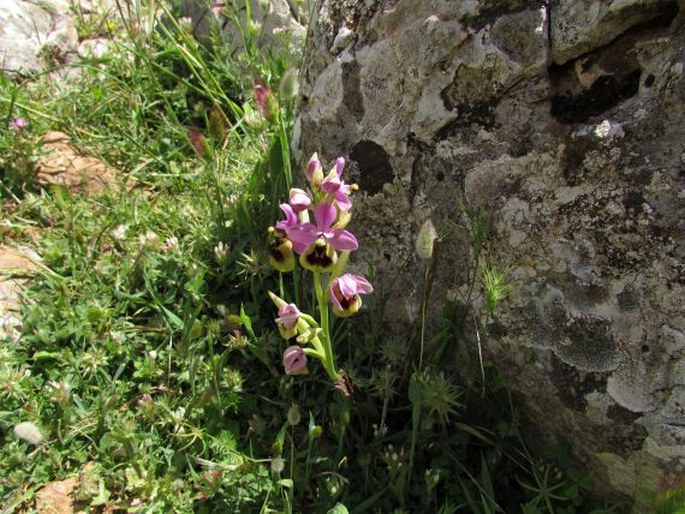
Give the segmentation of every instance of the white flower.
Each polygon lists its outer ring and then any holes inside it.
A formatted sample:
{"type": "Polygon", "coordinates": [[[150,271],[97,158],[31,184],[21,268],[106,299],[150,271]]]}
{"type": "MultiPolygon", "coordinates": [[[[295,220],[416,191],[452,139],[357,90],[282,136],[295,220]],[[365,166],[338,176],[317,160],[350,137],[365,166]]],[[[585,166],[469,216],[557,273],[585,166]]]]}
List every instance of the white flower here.
{"type": "Polygon", "coordinates": [[[179,27],[184,30],[188,32],[192,32],[193,25],[193,21],[192,18],[188,17],[180,17],[178,20],[179,27]]]}
{"type": "Polygon", "coordinates": [[[228,245],[223,243],[224,242],[219,242],[214,248],[214,252],[216,260],[220,264],[224,264],[227,259],[230,252],[230,249],[228,245]]]}
{"type": "Polygon", "coordinates": [[[175,419],[178,423],[182,422],[185,416],[186,410],[184,407],[179,407],[174,411],[173,415],[175,419]]]}
{"type": "Polygon", "coordinates": [[[113,239],[120,241],[122,241],[126,239],[126,232],[128,228],[129,227],[125,224],[121,224],[111,231],[111,235],[113,239]]]}
{"type": "Polygon", "coordinates": [[[170,236],[172,237],[167,238],[165,242],[162,246],[161,249],[163,252],[167,252],[171,250],[177,246],[178,244],[178,238],[174,236],[170,236]]]}

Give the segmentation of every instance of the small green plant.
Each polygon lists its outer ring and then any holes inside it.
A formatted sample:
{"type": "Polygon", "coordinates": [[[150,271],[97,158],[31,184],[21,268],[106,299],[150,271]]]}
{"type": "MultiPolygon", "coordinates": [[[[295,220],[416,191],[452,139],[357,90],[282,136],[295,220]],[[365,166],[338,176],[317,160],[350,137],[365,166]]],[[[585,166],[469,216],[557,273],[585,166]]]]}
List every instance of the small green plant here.
{"type": "Polygon", "coordinates": [[[12,104],[10,104],[9,115],[5,120],[7,127],[0,138],[0,175],[3,187],[3,195],[10,197],[23,194],[24,191],[33,189],[35,181],[34,169],[36,146],[35,137],[32,133],[31,125],[26,117],[12,117],[12,104]]]}
{"type": "Polygon", "coordinates": [[[665,476],[662,480],[656,495],[654,502],[654,512],[657,514],[681,514],[685,513],[685,473],[672,473],[665,476]]]}

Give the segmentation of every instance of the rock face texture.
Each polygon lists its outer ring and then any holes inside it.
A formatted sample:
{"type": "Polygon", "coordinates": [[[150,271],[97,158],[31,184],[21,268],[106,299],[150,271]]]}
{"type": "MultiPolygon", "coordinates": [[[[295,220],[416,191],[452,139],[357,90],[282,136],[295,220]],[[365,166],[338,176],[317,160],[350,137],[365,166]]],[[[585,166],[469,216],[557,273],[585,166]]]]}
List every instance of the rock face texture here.
{"type": "Polygon", "coordinates": [[[101,55],[106,42],[101,38],[91,40],[80,45],[77,24],[78,20],[90,20],[95,14],[99,17],[113,16],[116,11],[116,0],[0,0],[0,71],[11,74],[27,75],[74,62],[80,56],[101,55]]]}
{"type": "Polygon", "coordinates": [[[63,59],[68,52],[75,51],[78,43],[78,37],[74,22],[69,14],[69,2],[65,0],[52,0],[45,2],[17,1],[0,3],[0,51],[1,67],[3,71],[22,73],[36,72],[42,69],[46,61],[53,59],[63,59]]]}
{"type": "Polygon", "coordinates": [[[21,328],[20,306],[25,285],[36,267],[36,263],[40,261],[40,257],[29,249],[17,249],[0,245],[0,338],[6,338],[15,342],[19,336],[21,328]]]}
{"type": "Polygon", "coordinates": [[[348,157],[347,178],[361,186],[352,228],[362,243],[357,261],[372,263],[390,296],[387,319],[407,327],[416,315],[421,296],[423,264],[414,253],[417,230],[429,218],[443,237],[433,292],[436,316],[443,299],[464,303],[474,265],[468,213],[487,212],[493,225],[481,256],[494,267],[508,270],[512,290],[492,319],[480,318],[485,353],[499,363],[522,401],[522,407],[544,436],[567,438],[607,492],[638,499],[685,470],[685,112],[685,2],[657,0],[557,0],[549,3],[526,0],[375,0],[364,2],[325,0],[315,5],[302,75],[302,98],[293,145],[302,163],[315,151],[328,160],[340,155],[348,157]]]}
{"type": "Polygon", "coordinates": [[[306,31],[304,24],[307,17],[306,6],[303,2],[290,2],[286,0],[249,1],[191,0],[180,0],[181,15],[192,19],[192,32],[200,41],[213,42],[212,35],[219,32],[224,43],[228,45],[234,53],[243,50],[243,37],[248,33],[258,48],[275,50],[276,52],[286,49],[290,52],[289,58],[294,61],[298,60],[306,31]]]}

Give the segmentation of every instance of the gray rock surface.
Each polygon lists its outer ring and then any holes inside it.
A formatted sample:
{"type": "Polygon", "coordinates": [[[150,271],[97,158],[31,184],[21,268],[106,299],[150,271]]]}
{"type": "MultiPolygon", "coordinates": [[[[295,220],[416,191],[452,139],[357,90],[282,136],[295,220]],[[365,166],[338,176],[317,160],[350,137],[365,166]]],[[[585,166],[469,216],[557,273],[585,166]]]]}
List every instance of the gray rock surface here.
{"type": "Polygon", "coordinates": [[[48,61],[62,59],[69,53],[75,51],[78,44],[78,37],[73,18],[70,13],[70,3],[66,0],[0,0],[0,70],[8,72],[25,74],[42,70],[48,61]]]}
{"type": "Polygon", "coordinates": [[[209,43],[213,42],[215,33],[221,34],[221,38],[234,52],[241,51],[244,46],[243,39],[246,35],[253,40],[258,48],[270,49],[276,52],[286,50],[290,53],[289,58],[294,61],[299,59],[306,32],[305,22],[307,18],[306,3],[286,0],[252,0],[248,2],[231,0],[181,0],[181,16],[192,19],[193,33],[198,39],[209,43]],[[249,6],[249,19],[247,6],[249,6]]]}
{"type": "Polygon", "coordinates": [[[115,0],[0,0],[0,71],[13,75],[26,75],[39,73],[45,70],[55,70],[50,76],[59,79],[68,79],[78,74],[75,68],[68,69],[68,65],[84,57],[101,57],[108,51],[109,41],[102,37],[92,37],[80,42],[77,26],[80,22],[85,27],[97,28],[102,26],[105,20],[115,20],[120,16],[115,0]]]}
{"type": "MultiPolygon", "coordinates": [[[[340,154],[348,158],[348,177],[362,186],[351,227],[362,243],[357,263],[372,263],[390,296],[386,321],[405,329],[418,313],[423,265],[413,251],[417,230],[429,217],[444,236],[434,294],[435,318],[444,299],[464,303],[474,265],[467,213],[488,212],[493,228],[482,256],[496,268],[509,270],[512,291],[492,319],[481,316],[486,354],[500,364],[520,398],[522,407],[546,439],[567,438],[607,492],[634,498],[655,490],[662,479],[685,469],[685,327],[683,283],[685,276],[685,73],[684,2],[648,0],[593,1],[561,0],[544,5],[522,0],[375,0],[371,1],[323,0],[316,2],[303,71],[302,98],[293,145],[302,164],[314,151],[331,160],[340,154]]],[[[473,299],[477,311],[483,299],[473,299]]]]}

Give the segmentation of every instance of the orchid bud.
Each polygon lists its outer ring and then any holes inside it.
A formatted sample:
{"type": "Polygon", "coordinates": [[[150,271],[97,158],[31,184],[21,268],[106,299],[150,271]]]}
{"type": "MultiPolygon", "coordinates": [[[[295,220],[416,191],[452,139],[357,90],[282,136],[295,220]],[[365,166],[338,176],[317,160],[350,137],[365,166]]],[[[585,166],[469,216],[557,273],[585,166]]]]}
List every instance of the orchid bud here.
{"type": "Polygon", "coordinates": [[[310,184],[313,189],[318,189],[320,186],[324,178],[322,165],[318,157],[318,153],[314,153],[310,159],[307,165],[306,177],[310,184]]]}
{"type": "Polygon", "coordinates": [[[345,164],[345,159],[342,157],[338,157],[335,162],[335,164],[334,168],[336,172],[339,177],[342,177],[343,172],[345,164]]]}
{"type": "Polygon", "coordinates": [[[297,336],[296,340],[298,344],[305,345],[311,341],[320,338],[322,333],[322,329],[309,326],[302,326],[303,330],[301,331],[300,335],[297,336]]]}
{"type": "Polygon", "coordinates": [[[291,188],[289,195],[289,203],[295,212],[301,212],[307,210],[311,204],[311,200],[305,191],[301,189],[295,188],[291,188]]]}
{"type": "Polygon", "coordinates": [[[285,339],[289,339],[297,335],[297,324],[301,314],[296,305],[291,303],[281,306],[278,310],[279,317],[276,320],[280,334],[285,339]]]}
{"type": "Polygon", "coordinates": [[[284,351],[283,358],[283,364],[286,374],[292,375],[308,374],[307,363],[307,358],[303,349],[299,346],[290,346],[284,351]]]}

